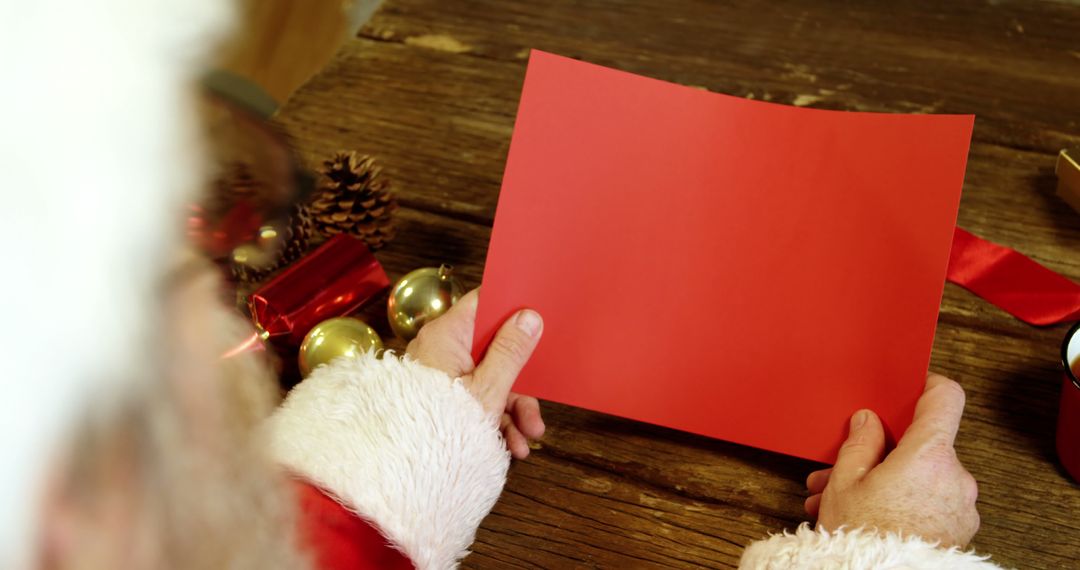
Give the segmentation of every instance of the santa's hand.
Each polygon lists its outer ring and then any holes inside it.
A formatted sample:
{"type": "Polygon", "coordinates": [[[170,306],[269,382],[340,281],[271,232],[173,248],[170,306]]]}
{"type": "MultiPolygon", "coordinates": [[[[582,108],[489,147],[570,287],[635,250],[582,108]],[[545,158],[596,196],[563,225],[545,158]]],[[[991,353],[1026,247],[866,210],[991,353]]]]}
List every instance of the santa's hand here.
{"type": "Polygon", "coordinates": [[[443,371],[453,378],[461,378],[465,386],[491,415],[501,415],[500,426],[512,455],[519,460],[529,455],[528,440],[540,438],[546,430],[536,398],[511,393],[511,388],[516,378],[537,345],[543,330],[542,318],[535,311],[523,310],[512,315],[497,332],[484,358],[475,364],[470,356],[478,301],[478,290],[473,290],[464,296],[443,315],[424,325],[417,337],[409,343],[406,353],[423,364],[443,371]]]}
{"type": "Polygon", "coordinates": [[[929,541],[939,541],[942,546],[965,546],[979,529],[979,516],[976,509],[977,487],[975,480],[960,463],[953,447],[965,401],[963,389],[955,382],[937,374],[929,374],[926,387],[917,405],[913,422],[892,452],[882,461],[885,444],[883,428],[879,418],[868,410],[859,411],[852,417],[849,435],[833,468],[812,473],[806,482],[812,495],[805,503],[810,516],[817,516],[819,527],[831,530],[844,526],[851,528],[861,527],[918,536],[929,541]]]}

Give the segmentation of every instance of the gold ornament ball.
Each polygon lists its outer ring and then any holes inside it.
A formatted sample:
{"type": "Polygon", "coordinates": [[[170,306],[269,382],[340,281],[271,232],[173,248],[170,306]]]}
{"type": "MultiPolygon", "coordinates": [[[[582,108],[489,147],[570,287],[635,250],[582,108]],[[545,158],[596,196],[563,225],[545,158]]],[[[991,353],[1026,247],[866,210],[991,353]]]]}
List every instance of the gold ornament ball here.
{"type": "Polygon", "coordinates": [[[405,340],[414,339],[424,324],[446,312],[464,293],[464,288],[461,282],[454,277],[452,266],[443,265],[437,268],[431,267],[418,269],[407,274],[397,281],[390,293],[388,304],[388,317],[391,327],[396,335],[405,340]]]}
{"type": "Polygon", "coordinates": [[[372,349],[378,351],[383,348],[382,340],[374,329],[359,319],[348,317],[340,317],[323,321],[314,327],[305,337],[299,349],[298,363],[302,376],[307,377],[317,366],[328,363],[340,356],[358,356],[372,349]]]}

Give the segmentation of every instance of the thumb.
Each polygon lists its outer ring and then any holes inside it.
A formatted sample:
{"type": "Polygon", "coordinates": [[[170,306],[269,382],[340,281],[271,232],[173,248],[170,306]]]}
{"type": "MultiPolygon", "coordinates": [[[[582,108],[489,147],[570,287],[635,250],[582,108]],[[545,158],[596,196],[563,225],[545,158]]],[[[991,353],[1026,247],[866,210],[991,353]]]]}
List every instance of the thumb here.
{"type": "Polygon", "coordinates": [[[869,410],[861,410],[852,415],[848,437],[842,446],[830,477],[829,485],[841,489],[849,487],[859,481],[873,468],[880,463],[885,447],[885,436],[883,427],[877,415],[869,410]]]}
{"type": "Polygon", "coordinates": [[[516,313],[503,324],[494,337],[483,359],[477,366],[473,376],[471,390],[489,413],[500,413],[504,411],[508,396],[515,380],[536,347],[542,333],[543,323],[539,314],[534,311],[526,309],[516,313]]]}

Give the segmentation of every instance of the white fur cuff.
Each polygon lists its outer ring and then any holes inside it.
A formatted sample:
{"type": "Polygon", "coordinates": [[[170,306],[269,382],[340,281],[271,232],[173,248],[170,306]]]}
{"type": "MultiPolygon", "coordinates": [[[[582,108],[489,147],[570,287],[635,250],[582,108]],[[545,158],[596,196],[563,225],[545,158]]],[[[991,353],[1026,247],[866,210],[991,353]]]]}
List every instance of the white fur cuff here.
{"type": "Polygon", "coordinates": [[[864,530],[826,532],[813,530],[804,522],[794,534],[786,532],[751,544],[744,552],[739,568],[745,570],[783,570],[812,569],[863,570],[988,570],[1001,568],[984,558],[955,548],[943,549],[913,536],[903,537],[891,533],[884,535],[864,530]]]}
{"type": "Polygon", "coordinates": [[[402,360],[388,353],[380,360],[369,353],[356,359],[342,358],[315,370],[308,379],[296,386],[268,424],[274,457],[283,465],[335,495],[343,504],[372,521],[421,570],[453,568],[466,555],[481,521],[492,509],[505,483],[510,458],[496,423],[459,381],[406,357],[402,360]]]}

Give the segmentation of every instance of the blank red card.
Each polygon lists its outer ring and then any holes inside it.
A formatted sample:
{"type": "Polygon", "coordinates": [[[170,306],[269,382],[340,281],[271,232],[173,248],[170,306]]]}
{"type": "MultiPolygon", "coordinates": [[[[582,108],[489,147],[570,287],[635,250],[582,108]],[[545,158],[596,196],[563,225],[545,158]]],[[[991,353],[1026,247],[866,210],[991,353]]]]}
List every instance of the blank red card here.
{"type": "Polygon", "coordinates": [[[925,380],[963,178],[974,116],[876,114],[805,109],[710,93],[535,51],[530,58],[504,176],[483,282],[473,352],[481,354],[499,325],[518,308],[533,307],[545,318],[544,337],[514,389],[541,398],[815,460],[833,462],[851,414],[862,407],[877,411],[894,441],[907,427],[925,380]]]}

